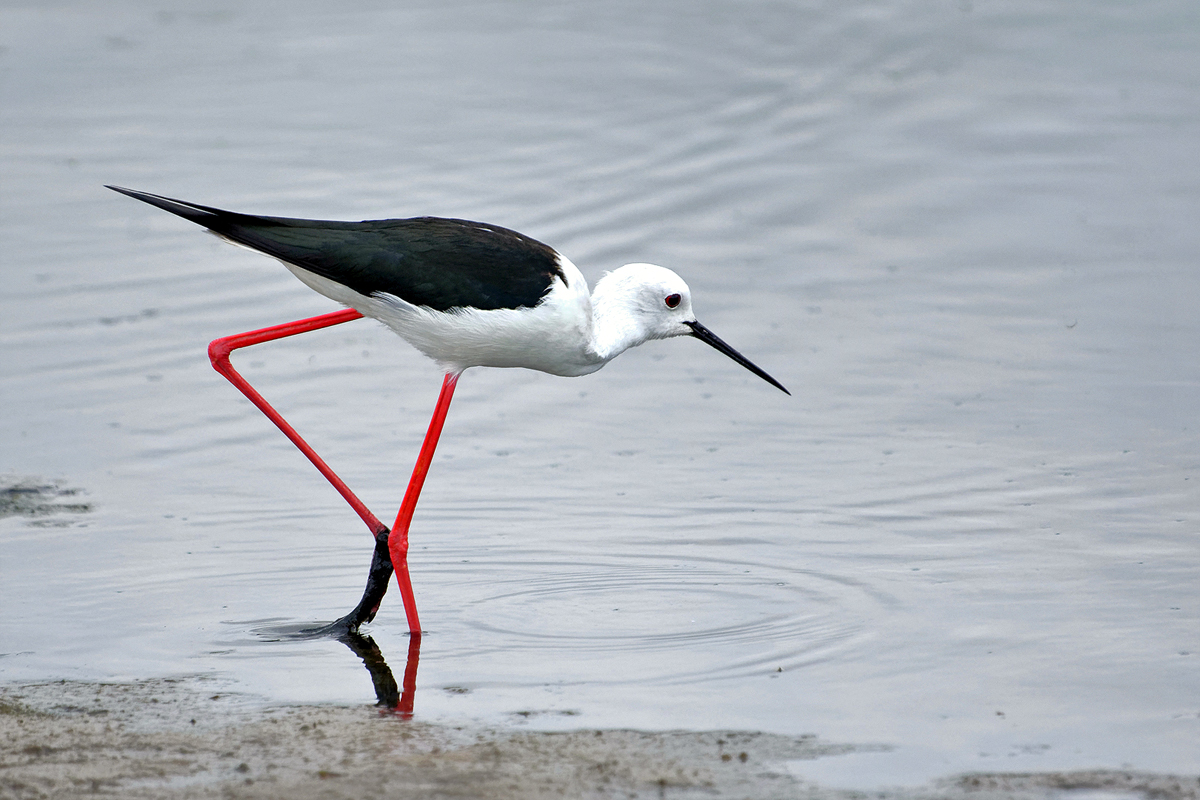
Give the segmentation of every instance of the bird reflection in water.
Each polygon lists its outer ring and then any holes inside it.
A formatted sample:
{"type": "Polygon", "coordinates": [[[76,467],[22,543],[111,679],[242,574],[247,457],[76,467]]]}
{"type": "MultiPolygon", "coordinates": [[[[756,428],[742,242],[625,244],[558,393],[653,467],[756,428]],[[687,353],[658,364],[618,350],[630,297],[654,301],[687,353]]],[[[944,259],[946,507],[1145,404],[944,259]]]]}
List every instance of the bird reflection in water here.
{"type": "Polygon", "coordinates": [[[338,638],[360,658],[371,676],[379,707],[403,719],[410,719],[413,714],[415,698],[416,678],[421,640],[421,633],[411,634],[401,690],[379,647],[372,638],[353,631],[347,631],[338,638]]]}
{"type": "MultiPolygon", "coordinates": [[[[333,624],[320,627],[302,627],[289,625],[261,627],[253,632],[263,640],[272,642],[287,641],[311,641],[317,639],[335,639],[348,647],[363,663],[371,677],[378,705],[385,713],[408,720],[413,714],[417,673],[422,636],[420,632],[410,633],[409,643],[402,681],[399,685],[380,648],[372,637],[359,632],[358,627],[333,624]]],[[[390,564],[386,570],[380,570],[381,584],[384,588],[391,573],[390,564]]],[[[381,599],[383,592],[379,591],[377,597],[381,599]]],[[[386,554],[386,541],[382,546],[386,554]]]]}

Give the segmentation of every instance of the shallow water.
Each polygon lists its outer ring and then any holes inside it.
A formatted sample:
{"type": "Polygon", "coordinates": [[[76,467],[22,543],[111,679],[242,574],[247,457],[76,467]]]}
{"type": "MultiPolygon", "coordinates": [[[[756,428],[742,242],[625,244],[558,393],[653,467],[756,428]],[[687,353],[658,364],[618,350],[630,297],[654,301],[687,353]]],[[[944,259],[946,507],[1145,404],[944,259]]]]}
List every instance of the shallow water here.
{"type": "MultiPolygon", "coordinates": [[[[483,4],[269,3],[201,10],[182,3],[6,3],[0,9],[1,406],[0,467],[7,487],[42,488],[0,522],[0,681],[211,674],[270,701],[372,703],[375,692],[360,660],[337,641],[293,641],[283,632],[345,614],[359,598],[372,544],[355,517],[281,436],[207,365],[211,338],[333,309],[271,261],[224,245],[184,222],[101,189],[114,182],[239,211],[348,219],[431,214],[480,219],[521,230],[565,251],[591,281],[627,260],[664,263],[689,280],[701,320],[793,390],[791,399],[692,341],[651,342],[585,379],[477,369],[463,377],[414,525],[410,562],[424,629],[414,708],[422,719],[503,721],[534,727],[745,728],[890,747],[794,765],[799,774],[841,786],[907,782],[968,769],[1200,769],[1198,474],[1200,181],[1199,15],[1189,3],[960,3],[483,4]]],[[[233,360],[385,520],[398,502],[439,386],[437,369],[372,322],[362,321],[237,353],[233,360]]],[[[394,591],[369,630],[399,680],[409,647],[403,612],[394,591]]]]}

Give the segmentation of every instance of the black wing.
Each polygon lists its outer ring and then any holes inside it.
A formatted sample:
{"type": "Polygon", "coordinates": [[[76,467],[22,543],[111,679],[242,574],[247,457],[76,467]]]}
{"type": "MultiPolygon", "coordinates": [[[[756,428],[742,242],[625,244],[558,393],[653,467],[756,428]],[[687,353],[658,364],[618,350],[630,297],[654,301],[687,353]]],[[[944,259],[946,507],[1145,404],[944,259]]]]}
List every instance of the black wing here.
{"type": "Polygon", "coordinates": [[[549,289],[555,276],[567,282],[556,253],[550,246],[505,228],[462,220],[431,217],[354,222],[309,220],[240,214],[110,185],[106,187],[148,203],[199,224],[228,239],[334,281],[366,296],[387,292],[410,303],[442,311],[457,307],[471,307],[485,310],[536,306],[549,289]]]}

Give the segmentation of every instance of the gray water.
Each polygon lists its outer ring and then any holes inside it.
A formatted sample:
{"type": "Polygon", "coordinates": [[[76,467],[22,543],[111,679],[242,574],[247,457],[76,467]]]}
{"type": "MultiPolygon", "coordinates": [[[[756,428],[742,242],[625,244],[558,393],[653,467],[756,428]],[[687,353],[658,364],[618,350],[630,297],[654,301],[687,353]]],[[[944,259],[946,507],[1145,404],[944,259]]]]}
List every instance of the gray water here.
{"type": "MultiPolygon", "coordinates": [[[[420,719],[545,727],[748,728],[864,745],[859,753],[790,765],[799,776],[854,787],[915,782],[958,771],[1116,767],[1200,771],[1200,490],[1200,269],[1200,8],[1191,2],[1002,2],[320,3],[38,2],[0,3],[0,469],[9,498],[0,525],[0,682],[205,675],[267,702],[371,704],[375,698],[363,665],[337,641],[282,641],[278,631],[343,615],[360,596],[372,542],[348,508],[271,425],[207,365],[211,338],[335,309],[270,260],[223,244],[190,224],[100,188],[110,182],[249,213],[347,219],[443,214],[517,228],[564,251],[591,280],[629,260],[662,263],[689,280],[701,320],[793,390],[790,398],[690,339],[648,343],[588,378],[564,379],[518,370],[471,370],[463,377],[414,525],[410,562],[425,631],[414,706],[420,719]]],[[[385,520],[397,507],[440,383],[436,368],[376,323],[361,321],[236,353],[237,364],[385,520]]],[[[393,590],[369,631],[399,677],[409,642],[402,607],[393,590]]]]}

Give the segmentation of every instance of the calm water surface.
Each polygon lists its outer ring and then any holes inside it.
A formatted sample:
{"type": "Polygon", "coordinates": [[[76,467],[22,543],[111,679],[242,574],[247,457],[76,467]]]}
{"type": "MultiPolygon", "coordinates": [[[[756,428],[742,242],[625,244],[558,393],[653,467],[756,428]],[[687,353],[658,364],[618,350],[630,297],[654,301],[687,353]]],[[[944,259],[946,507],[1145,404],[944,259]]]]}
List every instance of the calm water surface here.
{"type": "MultiPolygon", "coordinates": [[[[518,229],[564,250],[591,280],[629,260],[667,264],[691,282],[700,319],[791,388],[791,399],[694,341],[651,342],[586,379],[480,369],[464,376],[416,520],[411,565],[425,630],[415,702],[418,717],[544,727],[747,728],[894,748],[792,766],[798,774],[837,784],[898,783],[969,769],[1031,770],[1097,766],[1200,771],[1200,456],[1200,225],[1200,14],[1193,3],[1024,2],[525,4],[301,2],[215,5],[117,2],[0,3],[0,238],[0,458],[9,515],[0,520],[0,681],[207,674],[269,702],[373,703],[371,678],[339,642],[283,640],[279,632],[343,615],[359,597],[372,543],[353,515],[272,426],[208,367],[204,346],[211,338],[333,309],[271,261],[227,246],[179,220],[101,189],[106,181],[259,214],[355,219],[430,214],[480,219],[518,229]]],[[[395,511],[440,383],[436,368],[378,325],[363,321],[238,353],[234,360],[383,518],[395,511]]],[[[398,676],[409,648],[402,607],[393,592],[369,631],[398,676]]]]}

